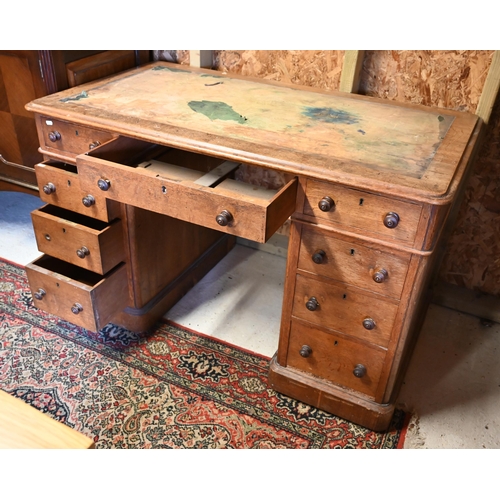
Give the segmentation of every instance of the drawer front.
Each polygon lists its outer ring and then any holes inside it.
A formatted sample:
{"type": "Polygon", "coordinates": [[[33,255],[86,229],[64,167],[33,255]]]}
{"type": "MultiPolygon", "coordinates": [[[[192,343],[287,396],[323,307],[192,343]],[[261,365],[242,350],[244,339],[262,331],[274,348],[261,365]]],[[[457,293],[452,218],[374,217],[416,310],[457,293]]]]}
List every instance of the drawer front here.
{"type": "Polygon", "coordinates": [[[331,236],[304,225],[302,235],[298,265],[299,269],[330,278],[368,290],[397,299],[401,296],[410,260],[410,254],[382,251],[376,248],[350,242],[331,236]]]}
{"type": "Polygon", "coordinates": [[[91,217],[108,222],[119,216],[120,212],[119,204],[111,200],[107,200],[99,190],[95,189],[91,192],[81,191],[79,177],[75,166],[56,161],[47,161],[35,165],[35,170],[38,184],[40,191],[40,198],[47,203],[60,207],[91,217]]]}
{"type": "Polygon", "coordinates": [[[422,210],[422,205],[390,199],[382,196],[323,182],[307,180],[306,194],[303,213],[341,226],[347,230],[353,230],[389,240],[395,240],[410,244],[414,242],[422,210]],[[321,204],[324,210],[320,209],[321,204]]]}
{"type": "Polygon", "coordinates": [[[51,205],[47,205],[31,213],[38,249],[42,252],[99,274],[105,274],[125,259],[122,222],[118,219],[110,224],[84,216],[51,205]]]}
{"type": "Polygon", "coordinates": [[[338,284],[326,283],[315,279],[297,275],[292,315],[303,320],[359,338],[384,347],[388,346],[398,307],[397,302],[383,299],[374,294],[362,293],[356,288],[338,284]]]}
{"type": "Polygon", "coordinates": [[[90,150],[104,143],[109,141],[113,138],[113,134],[64,121],[41,116],[37,120],[38,133],[41,147],[44,152],[49,153],[55,153],[58,155],[67,156],[68,160],[73,160],[77,155],[90,150]]]}
{"type": "Polygon", "coordinates": [[[92,331],[97,331],[110,322],[115,314],[123,310],[128,304],[127,274],[125,265],[120,265],[104,277],[51,257],[45,255],[26,265],[26,271],[33,297],[35,307],[60,317],[72,323],[92,331]]]}
{"type": "Polygon", "coordinates": [[[83,188],[89,190],[99,186],[104,189],[105,196],[116,201],[170,216],[182,220],[237,236],[260,242],[266,242],[295,210],[297,185],[297,178],[291,181],[280,190],[268,190],[247,184],[219,175],[217,171],[235,170],[239,165],[232,162],[222,162],[218,167],[207,173],[193,171],[189,166],[180,167],[168,164],[148,166],[147,148],[152,145],[144,145],[145,157],[136,154],[137,161],[135,165],[122,164],[118,162],[121,148],[124,163],[131,155],[131,139],[121,138],[86,155],[77,156],[77,165],[83,188]]]}
{"type": "Polygon", "coordinates": [[[363,393],[373,397],[375,396],[386,356],[386,351],[360,344],[333,333],[327,333],[313,327],[306,326],[297,321],[292,321],[287,360],[287,365],[294,368],[331,382],[363,393]]]}

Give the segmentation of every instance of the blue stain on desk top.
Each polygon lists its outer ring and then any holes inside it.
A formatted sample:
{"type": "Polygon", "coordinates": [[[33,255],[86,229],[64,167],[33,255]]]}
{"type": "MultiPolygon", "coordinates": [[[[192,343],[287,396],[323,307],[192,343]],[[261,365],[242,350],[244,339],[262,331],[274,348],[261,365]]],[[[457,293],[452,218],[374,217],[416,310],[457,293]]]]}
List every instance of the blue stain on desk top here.
{"type": "Polygon", "coordinates": [[[344,124],[348,125],[358,123],[359,119],[357,116],[346,111],[327,107],[305,107],[302,114],[314,120],[334,124],[344,124]]]}

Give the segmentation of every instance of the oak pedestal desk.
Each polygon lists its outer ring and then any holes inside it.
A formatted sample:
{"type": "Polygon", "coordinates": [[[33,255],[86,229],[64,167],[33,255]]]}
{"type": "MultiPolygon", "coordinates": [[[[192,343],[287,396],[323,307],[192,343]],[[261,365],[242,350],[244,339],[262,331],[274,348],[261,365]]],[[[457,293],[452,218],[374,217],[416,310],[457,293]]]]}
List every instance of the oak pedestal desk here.
{"type": "Polygon", "coordinates": [[[471,114],[221,74],[217,72],[160,62],[35,100],[26,107],[35,114],[43,162],[35,166],[41,197],[48,204],[31,214],[41,256],[26,267],[35,306],[90,330],[100,329],[110,322],[138,332],[149,328],[233,247],[236,235],[263,243],[291,217],[290,236],[278,351],[270,363],[269,385],[279,392],[375,430],[386,430],[392,418],[399,386],[428,302],[426,293],[473,158],[481,128],[480,119],[471,114]],[[276,170],[286,179],[282,188],[273,190],[246,184],[236,172],[241,164],[276,170]]]}

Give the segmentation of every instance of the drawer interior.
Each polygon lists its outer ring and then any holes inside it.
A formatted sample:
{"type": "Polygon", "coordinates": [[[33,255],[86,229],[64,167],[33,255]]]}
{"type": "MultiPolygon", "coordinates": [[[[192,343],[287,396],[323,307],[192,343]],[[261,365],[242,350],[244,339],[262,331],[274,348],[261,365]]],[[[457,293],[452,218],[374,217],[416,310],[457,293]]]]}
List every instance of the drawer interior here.
{"type": "Polygon", "coordinates": [[[62,208],[57,206],[48,204],[40,208],[36,212],[45,214],[62,219],[69,221],[76,224],[84,226],[97,231],[102,231],[108,227],[108,224],[102,221],[68,210],[62,208]]]}
{"type": "Polygon", "coordinates": [[[51,272],[56,273],[70,279],[81,283],[90,287],[94,287],[106,277],[88,270],[79,267],[48,255],[44,255],[33,262],[34,265],[51,272]]]}
{"type": "Polygon", "coordinates": [[[57,169],[61,171],[77,174],[77,169],[76,165],[60,161],[54,160],[48,160],[43,162],[44,163],[40,165],[44,167],[49,167],[57,169]]]}
{"type": "Polygon", "coordinates": [[[96,157],[109,162],[116,163],[134,168],[152,168],[153,172],[156,164],[159,171],[168,175],[169,168],[174,170],[174,166],[201,172],[208,172],[222,163],[222,159],[192,152],[189,152],[140,140],[124,137],[119,137],[87,153],[88,157],[96,157]],[[163,166],[158,166],[158,163],[163,164],[163,166]]]}
{"type": "Polygon", "coordinates": [[[246,198],[269,203],[279,191],[249,184],[235,179],[235,173],[239,167],[239,163],[225,161],[219,158],[158,145],[134,139],[120,137],[89,152],[86,156],[95,157],[99,159],[133,168],[139,173],[146,173],[155,177],[179,183],[184,182],[190,182],[201,187],[208,187],[219,193],[246,198]]]}

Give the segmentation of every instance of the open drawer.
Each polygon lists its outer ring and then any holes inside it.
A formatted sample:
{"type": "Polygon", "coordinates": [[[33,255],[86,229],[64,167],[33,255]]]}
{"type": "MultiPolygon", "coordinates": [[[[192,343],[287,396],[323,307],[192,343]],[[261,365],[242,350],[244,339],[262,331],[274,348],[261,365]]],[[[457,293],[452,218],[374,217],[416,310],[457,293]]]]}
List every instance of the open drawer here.
{"type": "Polygon", "coordinates": [[[103,277],[99,275],[47,255],[43,256],[26,265],[26,272],[33,297],[34,305],[38,308],[92,331],[96,331],[104,327],[117,314],[128,305],[128,297],[127,274],[125,264],[121,264],[103,277]]]}
{"type": "Polygon", "coordinates": [[[105,274],[125,259],[122,222],[119,218],[108,224],[98,220],[51,205],[46,205],[30,213],[35,233],[38,249],[42,252],[66,261],[99,274],[105,274]]]}
{"type": "Polygon", "coordinates": [[[99,189],[95,187],[90,191],[82,191],[76,166],[65,162],[53,160],[48,160],[35,165],[35,171],[42,201],[107,222],[112,220],[120,215],[120,206],[117,202],[107,199],[99,189]]]}
{"type": "Polygon", "coordinates": [[[244,183],[231,178],[233,172],[240,166],[236,163],[170,148],[159,147],[146,142],[124,137],[120,137],[85,154],[79,155],[76,160],[82,189],[89,191],[99,188],[109,199],[170,216],[182,220],[260,242],[266,242],[295,210],[297,183],[296,177],[279,190],[271,190],[244,183]]]}

